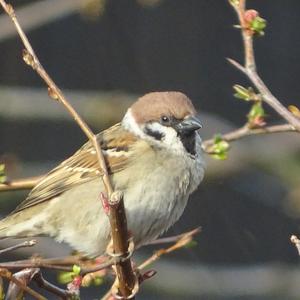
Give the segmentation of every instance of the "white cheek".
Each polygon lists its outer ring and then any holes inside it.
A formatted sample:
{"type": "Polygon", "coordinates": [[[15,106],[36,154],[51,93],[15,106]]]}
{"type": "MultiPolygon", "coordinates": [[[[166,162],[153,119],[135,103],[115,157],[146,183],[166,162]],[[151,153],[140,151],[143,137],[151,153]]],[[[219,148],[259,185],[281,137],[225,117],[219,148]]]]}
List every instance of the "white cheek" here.
{"type": "Polygon", "coordinates": [[[153,123],[148,125],[148,127],[152,129],[154,131],[156,131],[163,134],[164,135],[161,141],[158,141],[150,137],[152,141],[153,139],[158,145],[167,147],[167,148],[172,150],[177,153],[183,152],[184,151],[185,153],[185,149],[179,137],[178,136],[176,131],[172,127],[164,126],[157,122],[153,122],[153,123]]]}
{"type": "Polygon", "coordinates": [[[163,134],[164,136],[161,141],[154,138],[146,134],[140,126],[136,122],[131,113],[131,109],[128,110],[123,119],[122,122],[123,127],[143,139],[147,140],[153,144],[157,145],[159,147],[165,147],[177,153],[187,153],[180,139],[177,135],[177,132],[171,127],[164,126],[157,122],[153,122],[153,123],[146,125],[153,130],[163,134]]]}
{"type": "Polygon", "coordinates": [[[142,137],[140,138],[145,138],[146,135],[137,123],[132,115],[131,110],[130,108],[129,108],[126,113],[122,121],[122,125],[123,127],[131,132],[137,136],[142,137]]]}

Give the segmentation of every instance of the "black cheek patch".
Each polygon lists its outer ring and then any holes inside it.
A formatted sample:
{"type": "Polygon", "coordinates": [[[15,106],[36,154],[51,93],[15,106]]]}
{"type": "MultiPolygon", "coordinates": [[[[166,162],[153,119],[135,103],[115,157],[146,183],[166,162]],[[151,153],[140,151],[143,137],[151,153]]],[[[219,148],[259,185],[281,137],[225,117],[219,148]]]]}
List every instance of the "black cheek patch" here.
{"type": "Polygon", "coordinates": [[[144,131],[145,131],[146,134],[156,139],[157,140],[161,141],[164,136],[164,134],[160,132],[156,131],[153,130],[146,126],[144,131]]]}

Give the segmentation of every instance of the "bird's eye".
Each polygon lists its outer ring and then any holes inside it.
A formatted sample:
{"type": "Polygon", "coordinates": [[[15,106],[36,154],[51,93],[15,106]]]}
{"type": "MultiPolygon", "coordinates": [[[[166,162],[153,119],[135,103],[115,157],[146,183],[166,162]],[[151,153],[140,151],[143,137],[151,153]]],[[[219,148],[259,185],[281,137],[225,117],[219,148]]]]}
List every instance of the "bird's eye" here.
{"type": "Polygon", "coordinates": [[[169,117],[164,115],[164,116],[161,117],[161,122],[164,124],[168,124],[170,122],[170,118],[169,117]]]}

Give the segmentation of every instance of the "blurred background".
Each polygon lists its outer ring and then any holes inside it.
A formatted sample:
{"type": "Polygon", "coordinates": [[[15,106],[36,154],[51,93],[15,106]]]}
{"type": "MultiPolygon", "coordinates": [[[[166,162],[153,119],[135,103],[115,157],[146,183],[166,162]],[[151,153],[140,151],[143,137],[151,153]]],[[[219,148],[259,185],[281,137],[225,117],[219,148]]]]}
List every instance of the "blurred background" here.
{"type": "MultiPolygon", "coordinates": [[[[190,96],[202,115],[203,128],[201,132],[204,139],[210,138],[216,133],[225,133],[244,124],[249,107],[248,103],[232,98],[232,84],[249,85],[244,76],[227,63],[225,57],[232,57],[242,62],[243,55],[240,34],[233,26],[238,21],[226,0],[43,0],[37,1],[11,0],[41,62],[75,107],[96,132],[119,121],[129,105],[139,96],[150,91],[179,90],[190,96]]],[[[164,257],[152,267],[159,273],[142,286],[139,299],[263,300],[298,299],[300,292],[299,256],[290,241],[290,235],[300,233],[300,141],[298,135],[292,133],[251,137],[232,144],[228,161],[216,161],[208,157],[206,178],[190,201],[182,218],[166,235],[174,235],[201,225],[203,230],[197,238],[197,246],[164,257]]],[[[21,59],[22,46],[8,17],[1,12],[0,17],[0,162],[6,164],[8,176],[12,179],[44,174],[83,144],[86,138],[62,107],[48,97],[46,89],[40,79],[21,59]]],[[[255,39],[255,45],[259,72],[272,91],[285,105],[294,104],[299,106],[300,48],[300,1],[248,0],[248,7],[257,9],[268,22],[265,37],[255,39]]],[[[16,256],[2,258],[8,260],[25,258],[36,251],[47,257],[69,254],[70,248],[43,238],[38,246],[29,250],[16,252],[16,256]]],[[[26,192],[0,193],[0,214],[4,216],[26,197],[26,192]]],[[[108,280],[103,287],[82,289],[82,299],[96,299],[111,284],[108,280]]],[[[137,262],[151,254],[154,248],[143,248],[134,255],[137,262]]],[[[281,122],[277,114],[267,108],[269,124],[281,122]]],[[[1,248],[16,242],[8,241],[0,243],[1,248]]],[[[53,273],[47,277],[55,281],[53,273]]]]}

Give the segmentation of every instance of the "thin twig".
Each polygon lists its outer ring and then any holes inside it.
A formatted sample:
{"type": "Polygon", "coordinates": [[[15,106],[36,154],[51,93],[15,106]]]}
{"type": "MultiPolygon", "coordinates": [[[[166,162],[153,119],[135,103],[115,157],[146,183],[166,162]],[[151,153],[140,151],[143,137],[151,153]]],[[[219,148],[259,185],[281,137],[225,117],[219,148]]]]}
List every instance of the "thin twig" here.
{"type": "Polygon", "coordinates": [[[169,253],[184,247],[192,241],[194,235],[200,232],[200,228],[197,228],[193,230],[182,235],[181,237],[176,243],[169,247],[165,249],[161,249],[157,251],[150,257],[141,264],[139,265],[138,269],[141,270],[148,266],[159,259],[161,256],[169,253]]]}
{"type": "MultiPolygon", "coordinates": [[[[228,133],[222,135],[222,139],[228,142],[230,142],[241,139],[248,136],[262,134],[267,134],[285,132],[295,132],[296,130],[292,125],[288,124],[270,126],[259,128],[251,129],[247,124],[242,127],[238,129],[232,131],[228,133]]],[[[214,139],[209,139],[204,141],[203,140],[202,146],[203,150],[208,153],[211,153],[210,148],[214,143],[214,139]]]]}
{"type": "Polygon", "coordinates": [[[29,240],[31,241],[26,241],[18,244],[16,245],[11,246],[4,249],[0,250],[0,255],[5,253],[13,251],[20,248],[31,247],[35,245],[36,245],[37,241],[35,240],[29,240]]]}
{"type": "Polygon", "coordinates": [[[39,268],[56,270],[61,271],[71,272],[72,270],[72,266],[66,266],[50,264],[36,263],[24,263],[12,262],[9,262],[5,263],[0,263],[0,268],[6,268],[10,270],[14,270],[18,269],[29,268],[37,267],[39,268]]]}
{"type": "MultiPolygon", "coordinates": [[[[20,271],[14,274],[13,273],[13,278],[19,280],[23,285],[28,286],[28,285],[31,281],[34,275],[39,270],[36,268],[28,268],[20,271]]],[[[12,281],[10,281],[6,294],[6,300],[24,299],[24,291],[20,286],[16,284],[12,281]]]]}
{"type": "Polygon", "coordinates": [[[174,243],[181,239],[183,237],[187,235],[187,234],[191,234],[193,235],[198,233],[201,232],[201,227],[198,227],[188,232],[184,233],[174,236],[160,238],[150,242],[146,244],[146,246],[151,245],[155,245],[169,243],[174,243]]]}
{"type": "Polygon", "coordinates": [[[32,189],[38,182],[42,177],[43,176],[39,176],[37,177],[32,177],[23,179],[11,180],[10,180],[5,183],[0,184],[0,192],[4,191],[8,191],[23,190],[32,189]]]}
{"type": "Polygon", "coordinates": [[[116,259],[112,258],[109,259],[105,262],[98,265],[97,262],[92,261],[94,267],[86,267],[86,265],[90,265],[90,260],[83,257],[77,256],[69,256],[71,257],[59,258],[53,258],[47,259],[39,258],[35,258],[24,260],[0,263],[0,268],[12,269],[35,268],[40,268],[57,270],[69,272],[73,271],[73,266],[77,265],[81,267],[80,275],[83,276],[89,273],[99,271],[107,268],[115,264],[116,259]]]}
{"type": "Polygon", "coordinates": [[[17,19],[16,15],[12,6],[8,4],[3,0],[0,0],[0,3],[5,11],[10,17],[13,22],[20,37],[26,50],[23,53],[23,57],[26,63],[30,65],[38,74],[44,81],[49,88],[49,95],[54,99],[59,101],[65,108],[73,118],[81,129],[85,134],[92,144],[96,150],[97,156],[99,163],[100,168],[103,173],[103,182],[107,191],[109,197],[113,191],[106,165],[103,154],[98,143],[97,138],[89,127],[72,106],[58,87],[52,79],[48,74],[40,62],[31,45],[27,37],[17,19]]]}
{"type": "Polygon", "coordinates": [[[106,269],[114,265],[115,263],[115,259],[111,258],[108,261],[101,264],[99,264],[94,267],[86,268],[82,268],[80,272],[80,274],[82,277],[89,273],[93,273],[101,270],[106,269]]]}
{"type": "Polygon", "coordinates": [[[271,92],[260,77],[256,71],[255,57],[254,53],[253,42],[253,32],[251,33],[247,27],[244,18],[246,6],[246,0],[239,0],[239,4],[234,4],[231,3],[238,16],[240,24],[242,37],[243,39],[245,59],[244,66],[241,65],[237,62],[231,59],[229,59],[230,64],[231,63],[246,75],[254,85],[260,93],[264,102],[265,102],[270,106],[289,123],[298,131],[300,132],[300,120],[296,117],[285,107],[281,103],[271,92]]]}
{"type": "MultiPolygon", "coordinates": [[[[0,0],[0,3],[5,11],[10,17],[16,28],[26,50],[22,52],[24,61],[34,69],[44,81],[48,87],[49,96],[54,99],[60,102],[70,114],[88,138],[91,143],[94,146],[102,175],[103,182],[109,201],[113,194],[113,190],[111,182],[104,157],[98,142],[97,138],[86,123],[75,110],[58,87],[45,70],[40,62],[23,30],[18,21],[15,13],[13,7],[5,2],[4,0],[0,0]]],[[[117,275],[119,280],[119,284],[122,295],[126,296],[130,295],[133,288],[132,282],[135,282],[136,277],[133,271],[130,258],[129,258],[128,262],[123,262],[118,265],[117,275]],[[120,274],[121,271],[128,276],[125,277],[120,274]]],[[[109,217],[111,226],[122,224],[126,228],[112,227],[111,231],[113,234],[113,244],[114,246],[117,240],[120,245],[123,241],[128,241],[128,237],[127,222],[120,222],[112,219],[120,214],[117,213],[109,213],[109,217]],[[122,232],[124,236],[120,236],[122,232]]],[[[112,212],[116,209],[120,210],[124,210],[123,216],[125,216],[125,209],[123,204],[117,207],[113,206],[109,207],[112,212]]],[[[126,250],[119,254],[126,255],[128,242],[119,249],[115,248],[115,252],[120,252],[121,248],[126,250]]],[[[119,200],[123,203],[123,198],[119,200]]]]}
{"type": "Polygon", "coordinates": [[[63,299],[69,299],[72,297],[72,293],[71,293],[68,291],[60,288],[51,283],[44,279],[39,269],[39,271],[33,276],[32,280],[33,280],[37,283],[39,287],[44,289],[59,297],[63,299]]]}
{"type": "Polygon", "coordinates": [[[24,284],[18,279],[13,276],[13,274],[6,269],[1,269],[0,267],[0,276],[6,278],[18,286],[27,293],[34,297],[35,299],[40,300],[46,300],[46,298],[41,295],[30,288],[24,284]]]}
{"type": "Polygon", "coordinates": [[[240,0],[238,5],[233,5],[234,8],[238,16],[239,21],[242,29],[242,35],[244,46],[244,61],[246,68],[251,70],[254,71],[256,70],[256,66],[254,53],[253,48],[253,39],[251,31],[247,30],[247,26],[244,17],[244,15],[246,7],[246,0],[240,0]]]}

